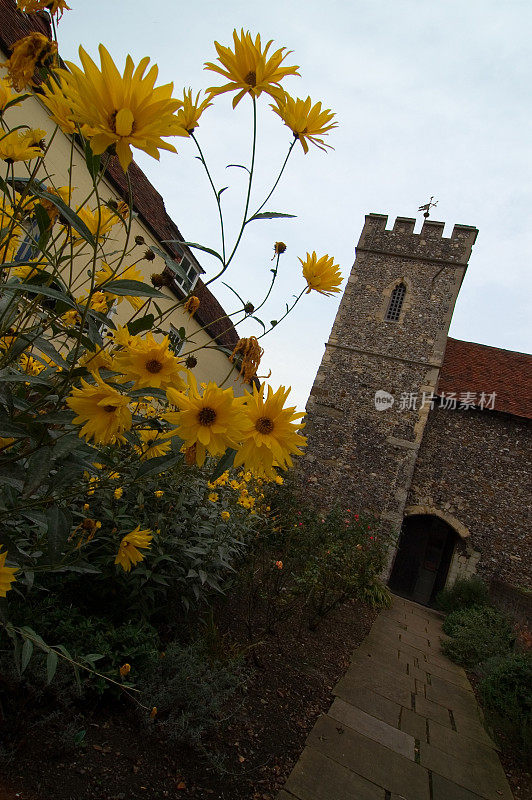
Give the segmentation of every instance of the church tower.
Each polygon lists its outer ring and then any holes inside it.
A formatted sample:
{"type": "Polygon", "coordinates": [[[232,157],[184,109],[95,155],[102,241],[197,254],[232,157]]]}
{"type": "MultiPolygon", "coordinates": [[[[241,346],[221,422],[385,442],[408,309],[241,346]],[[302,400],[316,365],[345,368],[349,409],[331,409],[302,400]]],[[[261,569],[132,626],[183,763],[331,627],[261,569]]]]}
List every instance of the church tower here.
{"type": "Polygon", "coordinates": [[[387,528],[399,532],[411,479],[430,406],[431,395],[435,392],[455,303],[478,231],[473,226],[455,225],[450,238],[443,237],[444,223],[426,219],[419,234],[414,233],[415,219],[397,217],[392,230],[386,229],[387,215],[368,214],[356,250],[356,257],[307,406],[307,452],[300,462],[300,477],[305,485],[305,492],[317,507],[326,508],[337,503],[358,512],[368,512],[380,517],[387,528]]]}

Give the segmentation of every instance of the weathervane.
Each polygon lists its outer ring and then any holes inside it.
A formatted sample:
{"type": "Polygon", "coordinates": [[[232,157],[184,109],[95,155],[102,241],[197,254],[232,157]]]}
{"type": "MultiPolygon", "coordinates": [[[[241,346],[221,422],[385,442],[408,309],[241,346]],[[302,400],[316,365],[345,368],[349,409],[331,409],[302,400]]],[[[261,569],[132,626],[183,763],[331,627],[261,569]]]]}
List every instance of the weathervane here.
{"type": "Polygon", "coordinates": [[[430,209],[433,207],[437,206],[438,202],[438,201],[433,202],[433,196],[431,196],[429,201],[427,204],[423,205],[418,208],[418,211],[422,211],[424,212],[423,217],[428,218],[430,213],[430,209]]]}

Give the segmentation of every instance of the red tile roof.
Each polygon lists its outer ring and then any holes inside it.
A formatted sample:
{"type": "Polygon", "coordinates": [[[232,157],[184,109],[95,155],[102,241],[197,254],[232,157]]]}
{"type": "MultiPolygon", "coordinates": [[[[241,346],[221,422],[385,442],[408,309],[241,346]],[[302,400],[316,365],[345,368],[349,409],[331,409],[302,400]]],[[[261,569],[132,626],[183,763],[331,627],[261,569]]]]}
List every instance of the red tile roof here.
{"type": "MultiPolygon", "coordinates": [[[[132,162],[129,171],[132,186],[133,206],[140,218],[159,242],[166,240],[177,239],[183,241],[184,237],[166,211],[163,199],[136,163],[132,162]]],[[[48,14],[42,13],[26,15],[18,11],[15,0],[0,0],[0,48],[9,55],[14,42],[33,32],[39,32],[51,38],[51,33],[48,14]]],[[[230,320],[216,321],[226,313],[207,287],[199,279],[194,291],[202,303],[194,317],[218,343],[232,350],[238,340],[238,335],[230,320]]],[[[117,159],[114,155],[110,160],[106,172],[106,176],[123,199],[129,201],[127,181],[117,159]]],[[[183,250],[190,256],[191,261],[198,262],[187,248],[168,244],[162,246],[174,258],[180,261],[183,250]]]]}
{"type": "Polygon", "coordinates": [[[437,394],[455,392],[459,395],[466,392],[475,393],[479,398],[481,391],[487,395],[495,392],[494,410],[509,413],[521,417],[532,418],[532,355],[511,351],[474,343],[448,338],[444,359],[440,373],[437,394]]]}

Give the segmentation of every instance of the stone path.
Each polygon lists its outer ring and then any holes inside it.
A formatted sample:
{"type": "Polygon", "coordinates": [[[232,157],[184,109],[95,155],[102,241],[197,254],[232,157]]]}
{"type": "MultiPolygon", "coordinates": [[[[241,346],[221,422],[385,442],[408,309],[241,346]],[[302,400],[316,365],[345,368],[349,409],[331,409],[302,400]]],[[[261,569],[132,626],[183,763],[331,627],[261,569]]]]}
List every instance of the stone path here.
{"type": "Polygon", "coordinates": [[[308,737],[306,746],[277,800],[428,800],[514,800],[498,757],[496,747],[484,728],[474,694],[464,671],[446,658],[440,651],[441,617],[437,612],[395,596],[393,607],[380,614],[366,639],[354,654],[349,668],[334,690],[335,699],[327,714],[321,716],[308,737]]]}

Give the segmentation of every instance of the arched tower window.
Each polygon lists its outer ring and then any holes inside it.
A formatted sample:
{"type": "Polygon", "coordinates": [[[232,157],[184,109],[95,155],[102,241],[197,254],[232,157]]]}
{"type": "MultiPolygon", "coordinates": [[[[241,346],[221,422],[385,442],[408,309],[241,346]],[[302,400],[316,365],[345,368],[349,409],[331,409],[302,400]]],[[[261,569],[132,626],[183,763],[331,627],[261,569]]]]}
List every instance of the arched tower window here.
{"type": "Polygon", "coordinates": [[[388,308],[385,317],[385,321],[399,321],[401,311],[406,292],[406,288],[405,284],[401,282],[392,291],[388,308]]]}

